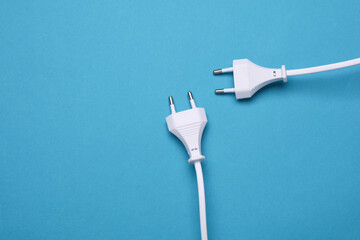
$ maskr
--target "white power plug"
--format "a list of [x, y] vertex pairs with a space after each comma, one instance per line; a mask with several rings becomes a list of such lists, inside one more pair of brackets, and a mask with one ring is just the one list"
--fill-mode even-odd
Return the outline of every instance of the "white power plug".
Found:
[[233, 72], [234, 80], [234, 88], [218, 89], [214, 92], [217, 94], [231, 93], [235, 93], [236, 99], [250, 98], [260, 89], [266, 85], [276, 81], [283, 80], [283, 82], [287, 82], [287, 77], [292, 76], [308, 74], [332, 70], [348, 67], [360, 64], [360, 58], [351, 60], [337, 63], [314, 67], [301, 69], [291, 70], [287, 70], [283, 64], [281, 68], [274, 69], [272, 68], [266, 68], [256, 65], [247, 59], [233, 60], [233, 67], [229, 68], [214, 70], [214, 75], [231, 72]]
[[193, 164], [195, 168], [197, 179], [198, 188], [199, 206], [200, 220], [201, 240], [208, 240], [207, 233], [206, 215], [205, 196], [204, 183], [202, 170], [201, 163], [205, 158], [201, 153], [201, 140], [203, 131], [207, 122], [207, 119], [204, 108], [197, 108], [191, 92], [188, 92], [190, 103], [192, 108], [191, 109], [179, 112], [176, 112], [174, 102], [172, 97], [169, 97], [171, 111], [171, 115], [166, 118], [167, 125], [170, 132], [174, 134], [184, 145], [190, 157], [188, 162]]
[[174, 102], [172, 97], [169, 97], [171, 113], [166, 119], [167, 124], [169, 131], [179, 138], [184, 145], [190, 157], [188, 161], [190, 163], [201, 160], [206, 159], [201, 153], [201, 140], [203, 131], [207, 122], [207, 120], [204, 108], [197, 108], [191, 92], [188, 92], [190, 103], [192, 108], [188, 110], [177, 112], [175, 110]]
[[277, 69], [265, 68], [257, 65], [253, 63], [247, 59], [242, 59], [238, 60], [233, 60], [233, 68], [215, 70], [213, 74], [219, 74], [233, 71], [234, 79], [234, 88], [228, 89], [217, 89], [215, 93], [224, 93], [235, 92], [236, 98], [239, 99], [246, 98], [250, 98], [257, 91], [264, 86], [273, 82], [283, 79], [284, 82], [286, 82], [286, 72], [284, 64], [281, 69]]

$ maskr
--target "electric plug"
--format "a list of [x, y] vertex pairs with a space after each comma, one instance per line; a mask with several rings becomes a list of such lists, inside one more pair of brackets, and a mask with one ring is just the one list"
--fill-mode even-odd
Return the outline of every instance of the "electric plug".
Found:
[[202, 134], [204, 129], [207, 122], [206, 114], [204, 108], [197, 108], [191, 92], [188, 92], [188, 94], [191, 106], [191, 109], [179, 112], [176, 112], [173, 98], [170, 96], [169, 98], [171, 113], [166, 119], [167, 124], [169, 131], [175, 135], [184, 145], [190, 157], [188, 161], [190, 163], [192, 163], [206, 159], [201, 153], [201, 144]]

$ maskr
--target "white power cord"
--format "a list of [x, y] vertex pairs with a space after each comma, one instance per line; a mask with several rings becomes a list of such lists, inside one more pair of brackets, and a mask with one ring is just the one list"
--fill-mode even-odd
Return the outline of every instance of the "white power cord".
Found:
[[319, 66], [315, 67], [299, 69], [294, 70], [290, 70], [286, 71], [287, 76], [292, 76], [309, 74], [338, 69], [343, 68], [349, 67], [360, 64], [360, 58], [358, 58], [356, 59], [350, 60], [337, 63]]
[[174, 102], [172, 97], [169, 97], [171, 113], [166, 119], [167, 124], [169, 131], [175, 135], [184, 145], [190, 157], [188, 162], [194, 165], [196, 173], [197, 179], [199, 202], [200, 223], [201, 235], [202, 240], [208, 240], [207, 232], [206, 215], [205, 196], [203, 174], [202, 170], [201, 163], [205, 158], [201, 153], [201, 140], [203, 131], [207, 122], [207, 120], [204, 108], [197, 108], [191, 92], [188, 92], [190, 103], [192, 108], [191, 109], [179, 112], [176, 112]]
[[265, 68], [257, 65], [247, 59], [233, 60], [233, 67], [229, 68], [214, 70], [215, 75], [224, 73], [233, 72], [234, 78], [234, 88], [222, 89], [218, 89], [214, 92], [217, 94], [231, 93], [235, 93], [237, 99], [249, 98], [253, 96], [254, 93], [264, 86], [276, 81], [282, 80], [286, 82], [288, 76], [292, 76], [308, 74], [326, 71], [333, 70], [341, 68], [349, 67], [360, 64], [360, 58], [351, 60], [337, 63], [314, 67], [301, 69], [291, 70], [286, 70], [284, 65], [278, 69]]
[[199, 204], [200, 222], [201, 234], [201, 238], [202, 240], [206, 240], [208, 239], [207, 234], [206, 212], [205, 197], [204, 185], [203, 174], [201, 164], [200, 162], [195, 162], [194, 164], [197, 178], [198, 190]]

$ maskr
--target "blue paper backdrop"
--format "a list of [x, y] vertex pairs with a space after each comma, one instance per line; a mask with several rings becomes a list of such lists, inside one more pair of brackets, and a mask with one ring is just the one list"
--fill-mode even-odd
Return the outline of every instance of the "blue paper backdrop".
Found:
[[359, 0], [295, 1], [278, 0], [208, 1], [35, 1], [1, 0], [0, 5], [0, 239], [200, 239], [196, 180], [193, 167], [187, 164], [187, 155], [180, 142], [167, 131], [165, 118], [169, 113], [168, 96], [173, 95], [178, 111], [189, 108], [186, 92], [192, 90], [198, 106], [206, 108], [209, 121], [203, 137], [204, 171], [206, 192], [209, 239], [360, 239], [360, 67], [306, 76], [290, 77], [287, 84], [274, 84], [261, 91], [250, 100], [237, 101], [233, 95], [216, 96], [213, 89], [233, 86], [232, 75], [212, 76], [212, 69], [231, 66], [233, 59], [247, 58], [264, 67], [280, 67], [283, 63], [290, 69], [321, 65], [360, 57], [360, 4]]

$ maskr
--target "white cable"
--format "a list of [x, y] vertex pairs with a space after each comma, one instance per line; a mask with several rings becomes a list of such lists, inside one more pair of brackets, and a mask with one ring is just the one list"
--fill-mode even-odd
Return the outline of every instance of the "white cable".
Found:
[[198, 188], [199, 204], [200, 222], [201, 234], [201, 238], [202, 240], [206, 240], [208, 239], [207, 232], [206, 213], [205, 197], [204, 184], [202, 169], [201, 165], [202, 164], [198, 161], [194, 163], [194, 164], [196, 172]]
[[356, 59], [350, 60], [332, 64], [325, 65], [314, 67], [300, 69], [290, 70], [286, 71], [287, 75], [288, 76], [292, 76], [308, 74], [326, 71], [333, 70], [341, 68], [350, 67], [355, 65], [360, 64], [360, 58], [358, 58]]

